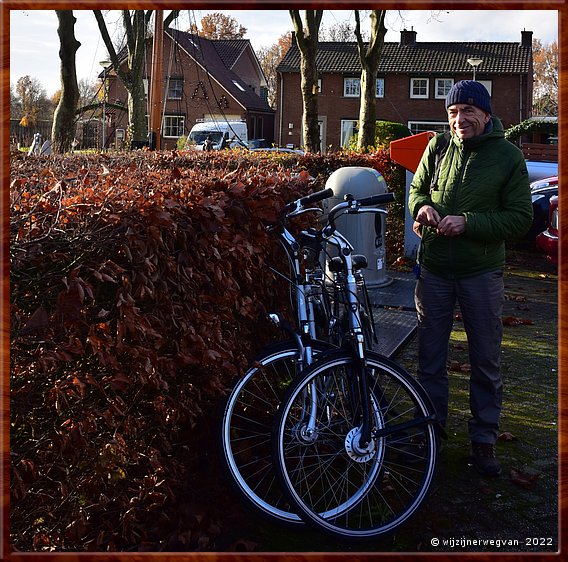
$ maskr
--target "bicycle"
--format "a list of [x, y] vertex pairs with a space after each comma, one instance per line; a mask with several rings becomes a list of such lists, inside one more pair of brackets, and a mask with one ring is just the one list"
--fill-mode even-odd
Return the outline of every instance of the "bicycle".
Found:
[[371, 206], [392, 202], [392, 193], [356, 200], [349, 198], [332, 209], [322, 233], [326, 243], [336, 246], [343, 265], [343, 292], [348, 304], [349, 333], [340, 349], [322, 356], [294, 379], [283, 397], [275, 419], [272, 448], [276, 473], [293, 509], [305, 521], [319, 530], [340, 539], [365, 540], [393, 531], [416, 511], [425, 498], [435, 473], [438, 426], [431, 401], [417, 381], [396, 363], [366, 349], [350, 247], [346, 240], [335, 230], [335, 218], [340, 213], [387, 212]]
[[[221, 459], [230, 480], [241, 497], [257, 511], [281, 523], [290, 524], [304, 523], [290, 507], [275, 478], [272, 464], [271, 435], [274, 415], [283, 393], [293, 379], [319, 355], [331, 350], [341, 337], [342, 299], [330, 296], [320, 258], [324, 249], [322, 236], [318, 229], [303, 230], [295, 237], [286, 226], [287, 221], [308, 212], [321, 212], [320, 208], [308, 207], [334, 194], [330, 188], [289, 203], [284, 210], [284, 216], [277, 226], [281, 242], [289, 259], [291, 274], [287, 280], [293, 292], [297, 323], [296, 329], [277, 314], [272, 314], [270, 318], [289, 335], [290, 339], [272, 346], [264, 352], [232, 389], [224, 404], [221, 419]], [[354, 269], [358, 289], [366, 297], [367, 311], [366, 331], [371, 335], [374, 331], [364, 279], [360, 270], [367, 266], [365, 256], [358, 256]], [[337, 277], [341, 274], [335, 257], [329, 263], [334, 278], [331, 283], [334, 291], [339, 287]]]

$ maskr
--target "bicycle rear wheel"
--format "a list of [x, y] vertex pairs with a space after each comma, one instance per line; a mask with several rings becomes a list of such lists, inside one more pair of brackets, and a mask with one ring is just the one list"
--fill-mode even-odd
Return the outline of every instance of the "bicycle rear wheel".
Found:
[[[264, 355], [255, 362], [242, 379], [238, 381], [224, 403], [220, 429], [221, 455], [222, 463], [235, 489], [246, 502], [258, 512], [281, 523], [299, 524], [303, 523], [299, 516], [293, 512], [276, 479], [272, 463], [271, 434], [276, 410], [284, 393], [302, 368], [298, 360], [298, 350], [293, 342], [284, 342], [270, 348]], [[333, 348], [323, 342], [314, 342], [313, 352], [318, 354]]]
[[292, 385], [283, 400], [275, 421], [274, 442], [275, 466], [282, 487], [286, 492], [295, 511], [308, 523], [339, 539], [367, 540], [392, 531], [405, 522], [418, 508], [425, 498], [435, 473], [436, 457], [436, 432], [432, 405], [424, 391], [413, 378], [399, 366], [378, 354], [370, 353], [367, 359], [374, 436], [370, 445], [364, 449], [358, 446], [360, 411], [354, 379], [355, 364], [349, 353], [340, 352], [326, 356], [304, 372]]

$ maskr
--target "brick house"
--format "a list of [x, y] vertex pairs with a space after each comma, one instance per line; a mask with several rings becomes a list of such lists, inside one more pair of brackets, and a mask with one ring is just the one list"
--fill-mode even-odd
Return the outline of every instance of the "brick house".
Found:
[[[162, 128], [161, 147], [165, 149], [175, 148], [178, 138], [187, 136], [195, 122], [206, 120], [241, 120], [247, 122], [249, 138], [263, 138], [270, 142], [274, 139], [275, 112], [267, 103], [267, 83], [258, 60], [249, 40], [210, 40], [192, 34], [167, 28], [164, 32], [163, 56], [164, 114]], [[107, 112], [108, 146], [119, 142], [125, 135], [126, 119], [119, 120], [114, 113]], [[108, 73], [108, 102], [126, 104], [127, 92], [111, 69]], [[151, 66], [152, 49], [148, 48], [146, 56], [147, 77], [145, 81], [147, 101]]]
[[[399, 43], [385, 42], [377, 75], [377, 119], [405, 123], [413, 134], [429, 130], [444, 131], [447, 127], [444, 100], [453, 83], [463, 79], [472, 79], [474, 68], [467, 59], [482, 59], [476, 70], [475, 79], [483, 83], [491, 94], [494, 114], [500, 118], [505, 128], [531, 117], [533, 86], [532, 31], [521, 31], [521, 42], [446, 42], [418, 42], [416, 31], [402, 30]], [[359, 61], [356, 42], [319, 42], [316, 64], [319, 74], [319, 89], [318, 106], [322, 151], [333, 150], [345, 145], [356, 130], [359, 113], [359, 87], [361, 66]], [[278, 75], [276, 144], [301, 146], [302, 101], [300, 87], [300, 54], [294, 39], [292, 45], [277, 68]]]

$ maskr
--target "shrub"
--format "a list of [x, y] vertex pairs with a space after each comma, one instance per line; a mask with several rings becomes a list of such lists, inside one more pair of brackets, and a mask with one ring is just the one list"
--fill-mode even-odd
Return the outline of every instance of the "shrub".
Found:
[[266, 225], [276, 220], [285, 202], [321, 188], [332, 171], [347, 164], [376, 167], [392, 182], [397, 170], [384, 153], [321, 155], [253, 155], [239, 150], [208, 153], [141, 152], [35, 158], [12, 155], [10, 204], [11, 468], [11, 520], [14, 546], [22, 551], [167, 549], [173, 539], [187, 551], [209, 543], [201, 539], [212, 534], [195, 503], [193, 468], [202, 461], [198, 442], [203, 425], [235, 376], [243, 372], [256, 350], [278, 335], [265, 319], [266, 310], [281, 309], [288, 300], [288, 286], [268, 270], [268, 263], [286, 272], [285, 261]]

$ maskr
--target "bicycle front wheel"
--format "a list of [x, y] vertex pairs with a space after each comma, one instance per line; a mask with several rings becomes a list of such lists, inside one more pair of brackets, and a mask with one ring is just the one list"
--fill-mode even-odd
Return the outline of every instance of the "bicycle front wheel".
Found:
[[337, 538], [359, 540], [367, 540], [393, 531], [416, 511], [425, 498], [435, 473], [436, 457], [436, 431], [432, 405], [421, 386], [397, 364], [377, 354], [369, 353], [367, 360], [367, 374], [371, 395], [371, 420], [374, 427], [372, 442], [362, 447], [358, 440], [361, 421], [361, 410], [356, 381], [356, 368], [352, 356], [346, 353], [337, 353], [325, 357], [306, 370], [292, 385], [283, 400], [276, 418], [273, 439], [275, 465], [282, 487], [287, 494], [293, 507], [306, 522]]
[[[221, 458], [225, 469], [234, 487], [247, 504], [263, 515], [282, 523], [303, 524], [299, 516], [293, 512], [276, 479], [272, 463], [271, 436], [275, 413], [282, 397], [294, 378], [298, 376], [302, 366], [298, 359], [298, 348], [291, 342], [284, 342], [270, 348], [246, 373], [244, 377], [235, 384], [224, 405], [220, 428], [221, 444]], [[313, 353], [319, 354], [332, 348], [323, 342], [314, 342]]]

